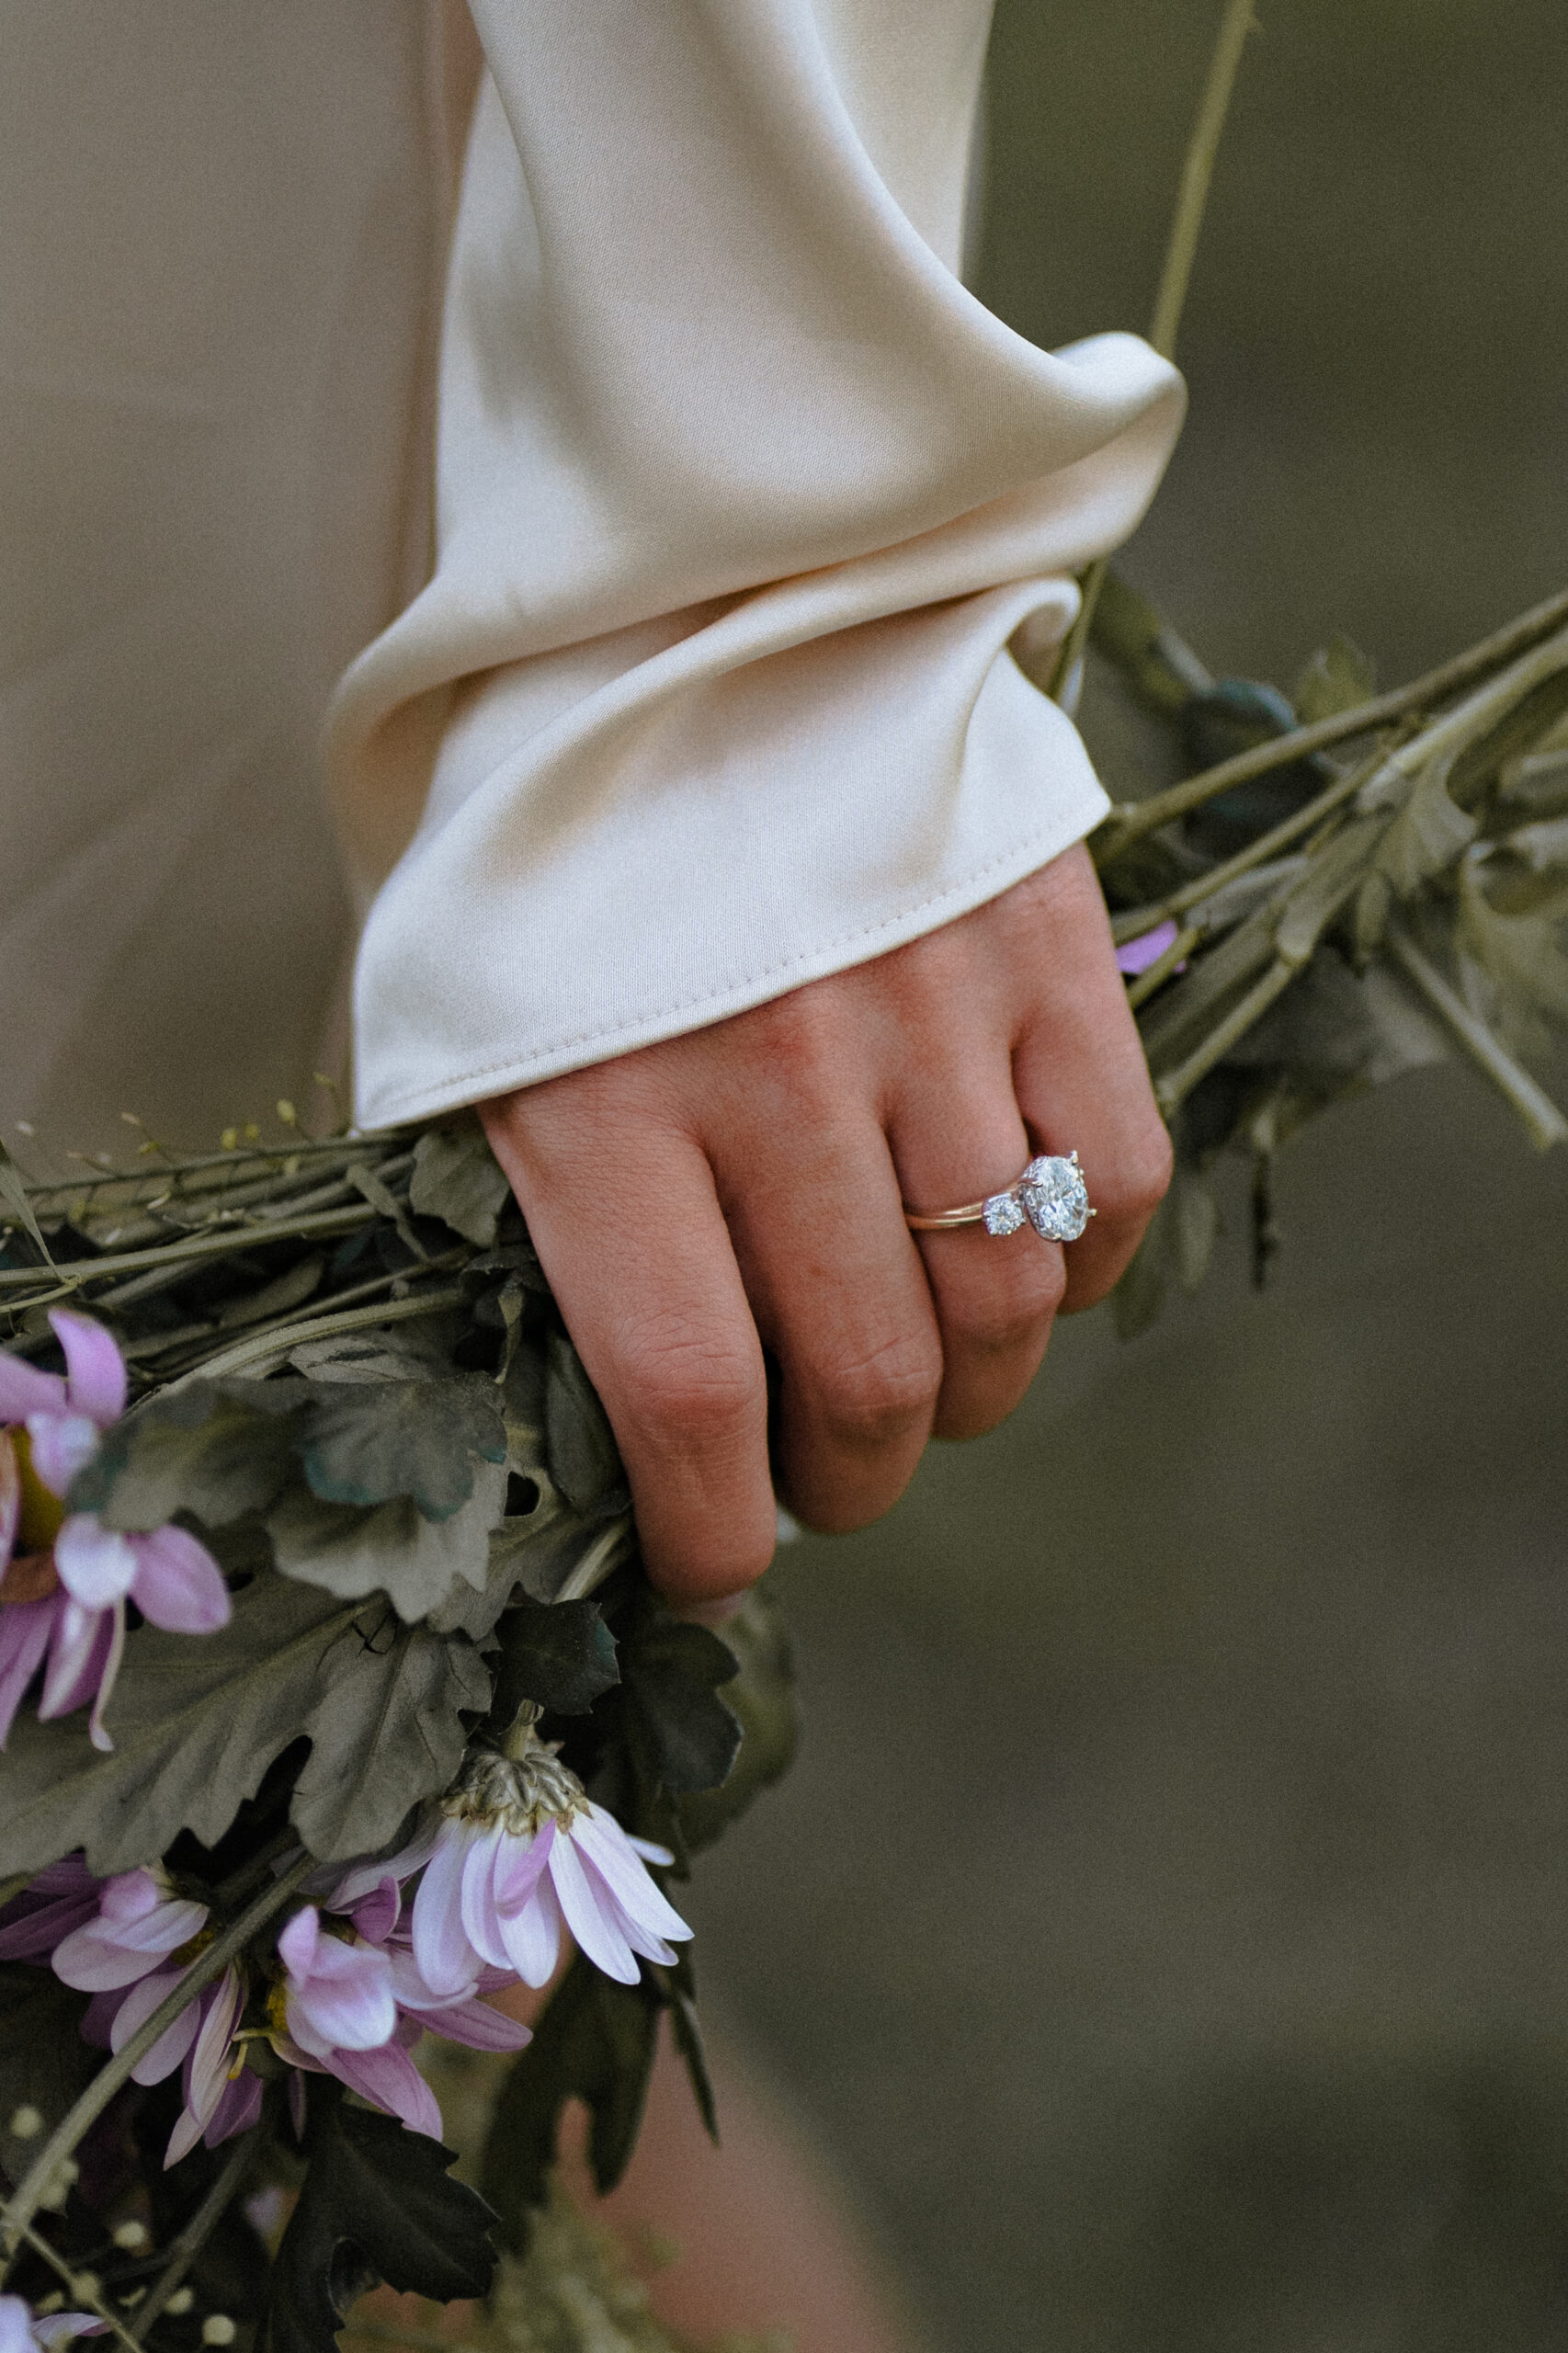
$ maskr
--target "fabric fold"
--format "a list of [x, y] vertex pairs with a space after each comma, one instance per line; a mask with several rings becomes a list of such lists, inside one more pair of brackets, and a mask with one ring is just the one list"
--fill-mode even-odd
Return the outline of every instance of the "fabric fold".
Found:
[[[1012, 665], [1007, 641], [1027, 618], [1035, 642], [1071, 624], [1074, 573], [1133, 529], [1153, 492], [1181, 419], [1181, 381], [1137, 337], [1108, 335], [1048, 355], [989, 314], [955, 275], [966, 131], [988, 13], [986, 0], [913, 0], [897, 28], [878, 0], [477, 0], [490, 71], [474, 124], [448, 290], [437, 452], [438, 560], [429, 586], [347, 674], [333, 715], [336, 811], [366, 913], [356, 992], [360, 1118], [418, 1117], [696, 1027], [900, 943], [991, 897], [1082, 836], [1106, 807], [1074, 731]], [[897, 41], [896, 91], [879, 100], [874, 59]]]

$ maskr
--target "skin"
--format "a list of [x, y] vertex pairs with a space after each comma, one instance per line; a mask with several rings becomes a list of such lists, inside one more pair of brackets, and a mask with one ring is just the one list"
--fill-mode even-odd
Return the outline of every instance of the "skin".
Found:
[[[756, 1580], [775, 1549], [775, 1490], [806, 1526], [840, 1532], [872, 1520], [897, 1501], [930, 1438], [969, 1438], [994, 1427], [1018, 1404], [1043, 1358], [1055, 1315], [1093, 1306], [1119, 1279], [1170, 1179], [1170, 1142], [1153, 1099], [1092, 863], [1079, 846], [983, 906], [907, 946], [702, 1029], [494, 1099], [483, 1112], [576, 1346], [612, 1419], [631, 1484], [644, 1557], [652, 1578], [677, 1604], [711, 1606]], [[970, 1202], [1014, 1182], [1032, 1153], [1078, 1151], [1097, 1215], [1082, 1239], [1063, 1249], [1025, 1230], [1002, 1241], [978, 1228], [915, 1236], [902, 1215]]]

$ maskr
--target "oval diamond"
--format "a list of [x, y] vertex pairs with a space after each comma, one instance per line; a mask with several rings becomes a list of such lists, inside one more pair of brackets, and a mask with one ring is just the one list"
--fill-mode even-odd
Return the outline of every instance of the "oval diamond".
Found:
[[1031, 1161], [1017, 1188], [1028, 1218], [1040, 1238], [1063, 1244], [1078, 1239], [1085, 1230], [1090, 1213], [1086, 1186], [1075, 1159], [1045, 1154]]

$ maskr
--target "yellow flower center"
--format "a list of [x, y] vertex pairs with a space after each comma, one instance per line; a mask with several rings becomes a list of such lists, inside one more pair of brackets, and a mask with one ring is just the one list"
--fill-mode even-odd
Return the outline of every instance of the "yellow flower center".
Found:
[[26, 1428], [18, 1426], [9, 1432], [19, 1475], [21, 1504], [16, 1549], [20, 1552], [49, 1552], [66, 1516], [64, 1505], [42, 1482], [33, 1463], [29, 1436]]

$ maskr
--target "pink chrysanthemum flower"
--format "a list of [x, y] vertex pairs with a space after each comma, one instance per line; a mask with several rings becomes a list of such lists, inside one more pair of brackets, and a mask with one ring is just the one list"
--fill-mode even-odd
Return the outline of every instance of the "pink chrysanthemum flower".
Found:
[[89, 1319], [62, 1309], [49, 1317], [66, 1356], [66, 1376], [46, 1373], [13, 1356], [0, 1355], [0, 1566], [14, 1553], [52, 1556], [56, 1588], [0, 1607], [0, 1746], [28, 1684], [41, 1665], [46, 1669], [40, 1712], [45, 1720], [65, 1714], [92, 1698], [91, 1738], [101, 1750], [113, 1747], [101, 1722], [123, 1647], [128, 1597], [150, 1622], [167, 1631], [205, 1633], [228, 1622], [231, 1603], [221, 1571], [203, 1545], [173, 1523], [143, 1534], [108, 1529], [95, 1512], [66, 1513], [63, 1503], [73, 1480], [97, 1452], [102, 1432], [123, 1414], [127, 1392], [126, 1369], [111, 1335]]
[[450, 1794], [413, 1904], [413, 1954], [423, 1980], [438, 1994], [472, 1983], [483, 1966], [512, 1971], [532, 1986], [545, 1984], [556, 1965], [563, 1924], [590, 1960], [619, 1983], [638, 1982], [638, 1955], [669, 1965], [676, 1957], [670, 1943], [693, 1934], [653, 1881], [645, 1865], [672, 1862], [668, 1850], [627, 1836], [612, 1815], [588, 1800], [576, 1779], [527, 1723], [509, 1735], [506, 1755], [483, 1749], [470, 1756], [458, 1788]]

